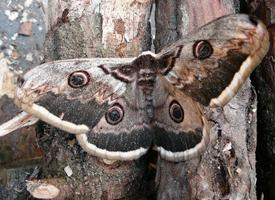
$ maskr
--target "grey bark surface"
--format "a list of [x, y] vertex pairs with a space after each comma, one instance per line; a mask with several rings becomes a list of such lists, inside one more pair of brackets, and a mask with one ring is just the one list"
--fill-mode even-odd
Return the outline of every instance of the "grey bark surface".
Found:
[[[12, 68], [20, 72], [24, 72], [41, 63], [43, 56], [42, 51], [46, 32], [45, 27], [45, 17], [42, 4], [36, 1], [33, 4], [24, 6], [25, 1], [21, 0], [13, 1], [0, 1], [0, 59], [6, 59]], [[34, 135], [35, 131], [29, 128], [24, 128], [13, 133], [15, 134], [8, 135], [0, 140], [0, 164], [10, 163], [14, 161], [22, 160], [41, 155], [37, 150], [37, 149], [24, 144], [30, 143], [33, 144], [33, 137], [28, 135]], [[19, 111], [13, 103], [13, 102], [6, 97], [0, 98], [0, 124], [10, 119], [18, 113]], [[32, 23], [31, 34], [29, 35], [20, 35], [20, 28], [25, 22]], [[15, 148], [14, 144], [18, 144]], [[16, 18], [11, 17], [13, 16], [17, 16]]]
[[[45, 15], [43, 10], [43, 6], [40, 1], [35, 1], [31, 4], [25, 4], [25, 0], [5, 0], [0, 2], [0, 59], [4, 59], [8, 61], [13, 69], [24, 72], [41, 63], [43, 56], [42, 50], [46, 32], [45, 25]], [[26, 196], [30, 196], [26, 190], [25, 180], [32, 177], [36, 177], [42, 154], [41, 149], [37, 146], [35, 127], [25, 127], [0, 139], [0, 199], [26, 199]], [[0, 122], [1, 124], [15, 116], [20, 111], [14, 104], [12, 100], [5, 96], [0, 99]], [[32, 24], [28, 34], [20, 34], [20, 30], [24, 23]]]
[[258, 134], [257, 157], [257, 193], [258, 199], [263, 198], [266, 200], [273, 200], [275, 197], [275, 170], [274, 172], [275, 164], [275, 153], [274, 149], [275, 145], [275, 80], [275, 59], [274, 61], [275, 51], [274, 45], [275, 37], [275, 2], [271, 0], [267, 0], [261, 1], [257, 0], [257, 1], [250, 2], [248, 8], [249, 12], [260, 17], [268, 27], [270, 35], [270, 39], [271, 47], [269, 53], [263, 61], [260, 68], [257, 69], [253, 76], [253, 82], [256, 88], [257, 93], [258, 97], [258, 129], [257, 127]]

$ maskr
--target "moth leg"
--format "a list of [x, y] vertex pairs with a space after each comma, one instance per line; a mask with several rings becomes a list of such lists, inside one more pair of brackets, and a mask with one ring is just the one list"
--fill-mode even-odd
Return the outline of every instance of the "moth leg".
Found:
[[239, 71], [235, 74], [231, 82], [228, 87], [225, 88], [220, 95], [216, 98], [211, 99], [210, 103], [210, 107], [222, 107], [228, 103], [236, 94], [242, 85], [243, 83], [249, 76], [252, 72], [260, 63], [262, 59], [266, 54], [269, 48], [269, 35], [263, 23], [259, 22], [256, 28], [256, 32], [259, 37], [260, 38], [254, 39], [252, 37], [252, 43], [255, 43], [256, 47], [252, 52], [242, 64]]

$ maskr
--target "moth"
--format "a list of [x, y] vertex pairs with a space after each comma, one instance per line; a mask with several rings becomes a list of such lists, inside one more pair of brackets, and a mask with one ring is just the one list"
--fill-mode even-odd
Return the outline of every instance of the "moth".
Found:
[[209, 143], [209, 125], [203, 110], [204, 106], [217, 107], [222, 107], [230, 101], [250, 74], [261, 61], [269, 49], [269, 38], [267, 30], [262, 22], [251, 16], [239, 14], [222, 17], [206, 25], [177, 41], [157, 54], [146, 52], [135, 58], [102, 58], [78, 59], [55, 61], [37, 66], [18, 78], [13, 72], [2, 70], [1, 96], [5, 94], [14, 99], [17, 106], [23, 110], [20, 114], [0, 126], [0, 136], [6, 135], [14, 130], [41, 120], [68, 133], [75, 134], [79, 144], [84, 150], [90, 154], [101, 158], [115, 160], [130, 160], [137, 159], [146, 153], [150, 147], [155, 146], [161, 157], [169, 161], [177, 162], [191, 159], [201, 154], [206, 148]]

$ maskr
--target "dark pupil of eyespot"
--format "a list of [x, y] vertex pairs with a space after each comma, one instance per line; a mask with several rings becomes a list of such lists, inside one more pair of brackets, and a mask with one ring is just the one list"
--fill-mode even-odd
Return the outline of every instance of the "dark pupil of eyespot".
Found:
[[73, 75], [72, 77], [71, 75], [71, 80], [70, 81], [72, 85], [77, 86], [82, 86], [84, 82], [84, 77], [80, 75]]
[[182, 116], [182, 111], [180, 107], [179, 106], [175, 106], [172, 111], [172, 114], [175, 119], [181, 120]]
[[113, 122], [117, 122], [120, 118], [120, 114], [118, 110], [113, 110], [109, 112], [108, 115], [109, 119]]
[[202, 60], [210, 57], [213, 53], [213, 48], [209, 42], [204, 40], [200, 40], [202, 41], [198, 41], [194, 43], [193, 47], [193, 51], [194, 57], [200, 59], [198, 60]]
[[210, 56], [209, 54], [211, 53], [211, 47], [207, 44], [202, 44], [202, 46], [199, 51], [199, 58], [206, 58]]

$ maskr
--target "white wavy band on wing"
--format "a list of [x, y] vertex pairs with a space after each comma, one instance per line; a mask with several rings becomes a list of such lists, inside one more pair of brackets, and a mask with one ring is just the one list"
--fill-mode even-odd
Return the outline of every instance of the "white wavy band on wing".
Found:
[[218, 97], [211, 99], [210, 106], [211, 107], [222, 107], [228, 103], [236, 94], [242, 85], [243, 83], [257, 66], [258, 65], [259, 65], [263, 58], [266, 54], [269, 48], [269, 35], [265, 26], [262, 22], [259, 22], [259, 23], [256, 29], [256, 32], [259, 37], [256, 44], [258, 45], [255, 49], [255, 51], [250, 54], [247, 58], [242, 64], [239, 71], [235, 74], [231, 82], [222, 92]]
[[60, 118], [51, 113], [46, 109], [45, 108], [34, 103], [32, 105], [24, 104], [22, 104], [22, 103], [18, 105], [21, 109], [28, 113], [53, 126], [67, 132], [74, 134], [80, 134], [85, 133], [89, 131], [89, 128], [85, 125], [77, 125], [73, 123], [63, 120]]
[[166, 150], [162, 147], [157, 147], [157, 151], [161, 152], [160, 153], [161, 158], [162, 158], [169, 161], [175, 162], [179, 162], [189, 160], [199, 156], [200, 155], [204, 152], [208, 145], [210, 141], [209, 128], [206, 120], [203, 116], [202, 119], [204, 124], [203, 131], [203, 136], [201, 142], [199, 143], [194, 147], [190, 149], [180, 152], [173, 152]]
[[76, 137], [81, 147], [89, 154], [102, 158], [110, 160], [132, 160], [137, 159], [143, 155], [149, 150], [141, 147], [139, 149], [125, 152], [117, 151], [110, 151], [96, 147], [95, 145], [88, 142], [86, 134], [77, 134]]

